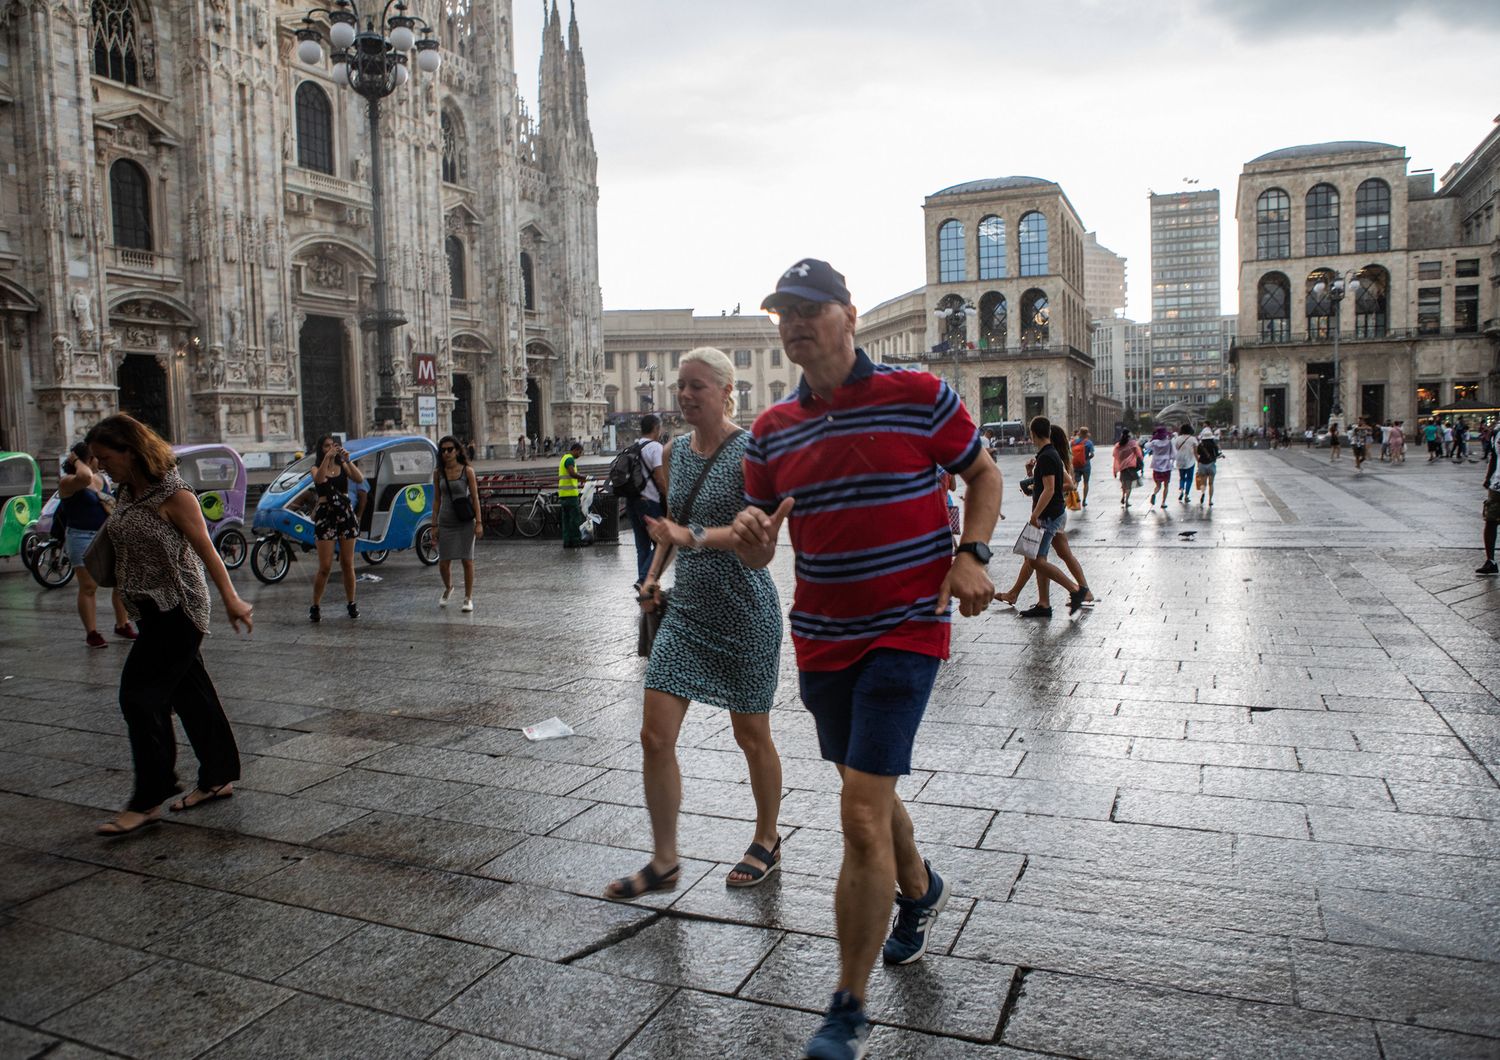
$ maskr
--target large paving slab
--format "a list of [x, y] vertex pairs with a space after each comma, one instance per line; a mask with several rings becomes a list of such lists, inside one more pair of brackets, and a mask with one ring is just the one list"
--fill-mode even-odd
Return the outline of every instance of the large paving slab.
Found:
[[[772, 725], [783, 759], [784, 870], [755, 890], [726, 889], [723, 878], [750, 838], [755, 809], [744, 759], [722, 711], [693, 705], [681, 732], [683, 877], [677, 889], [621, 904], [601, 898], [605, 882], [644, 863], [651, 848], [638, 745], [643, 661], [635, 658], [630, 542], [564, 554], [553, 542], [481, 541], [475, 613], [436, 608], [436, 573], [400, 553], [359, 584], [362, 618], [344, 620], [336, 585], [324, 623], [307, 625], [308, 564], [274, 587], [234, 575], [257, 614], [253, 637], [236, 637], [218, 617], [203, 650], [239, 737], [245, 772], [235, 797], [112, 842], [90, 829], [128, 796], [130, 757], [116, 695], [126, 644], [85, 651], [69, 592], [43, 591], [11, 561], [0, 561], [0, 935], [9, 989], [0, 992], [0, 1055], [248, 1058], [298, 1055], [498, 1060], [551, 1056], [655, 1058], [793, 1056], [816, 1025], [838, 974], [833, 902], [841, 860], [839, 784], [798, 701], [795, 663], [786, 644]], [[1122, 511], [1107, 477], [1069, 529], [1099, 604], [1076, 618], [1027, 623], [1005, 608], [954, 624], [953, 658], [942, 668], [902, 793], [926, 855], [952, 886], [924, 963], [871, 975], [872, 1057], [901, 1060], [1010, 1060], [1022, 1057], [1298, 1057], [1479, 1060], [1500, 1053], [1500, 586], [1471, 574], [1480, 557], [1477, 466], [1368, 465], [1365, 475], [1299, 450], [1228, 452], [1214, 506]], [[1012, 578], [1019, 461], [1002, 457], [1008, 516], [996, 535], [995, 581]], [[577, 730], [573, 739], [531, 744], [519, 730], [556, 714]], [[786, 602], [793, 569], [784, 551], [771, 569]], [[183, 742], [178, 768], [191, 779], [193, 753]]]

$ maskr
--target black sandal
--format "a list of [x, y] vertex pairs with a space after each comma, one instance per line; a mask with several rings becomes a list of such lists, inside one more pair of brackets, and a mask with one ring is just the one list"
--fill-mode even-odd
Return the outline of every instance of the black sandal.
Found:
[[657, 873], [649, 861], [644, 867], [635, 874], [619, 878], [607, 885], [603, 896], [613, 900], [629, 900], [647, 893], [675, 889], [680, 879], [680, 863], [662, 873]]
[[[768, 850], [758, 843], [751, 843], [744, 854], [746, 858], [753, 857], [765, 864], [766, 868], [758, 868], [743, 860], [734, 866], [726, 880], [726, 886], [733, 888], [744, 888], [757, 886], [780, 868], [782, 840], [778, 837], [772, 850]], [[744, 874], [749, 879], [737, 880], [731, 878], [736, 873]]]
[[[186, 812], [217, 800], [232, 798], [234, 793], [230, 785], [234, 782], [228, 781], [223, 784], [207, 789], [195, 788], [193, 792], [169, 804], [169, 810], [174, 813]], [[193, 795], [201, 792], [203, 797], [189, 802]], [[224, 788], [231, 788], [227, 792]]]

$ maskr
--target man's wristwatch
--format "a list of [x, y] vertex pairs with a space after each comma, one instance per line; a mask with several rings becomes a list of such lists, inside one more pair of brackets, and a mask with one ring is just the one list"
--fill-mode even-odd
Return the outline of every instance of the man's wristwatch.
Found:
[[959, 545], [956, 550], [957, 553], [968, 553], [983, 565], [987, 565], [992, 557], [991, 549], [984, 542], [974, 541]]
[[695, 523], [690, 523], [688, 529], [692, 542], [691, 547], [695, 549], [700, 549], [706, 547], [707, 543], [707, 531], [702, 525]]

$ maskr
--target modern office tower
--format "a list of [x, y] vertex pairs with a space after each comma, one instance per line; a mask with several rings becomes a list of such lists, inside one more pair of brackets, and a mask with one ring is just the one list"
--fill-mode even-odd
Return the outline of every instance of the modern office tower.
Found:
[[1178, 402], [1204, 407], [1224, 396], [1225, 366], [1229, 343], [1225, 340], [1220, 299], [1220, 197], [1217, 189], [1150, 195], [1152, 299], [1150, 385], [1146, 404], [1141, 410], [1157, 410]]
[[1110, 320], [1123, 315], [1127, 302], [1127, 276], [1126, 259], [1100, 244], [1096, 232], [1086, 232], [1084, 238], [1084, 284], [1085, 304], [1091, 320]]

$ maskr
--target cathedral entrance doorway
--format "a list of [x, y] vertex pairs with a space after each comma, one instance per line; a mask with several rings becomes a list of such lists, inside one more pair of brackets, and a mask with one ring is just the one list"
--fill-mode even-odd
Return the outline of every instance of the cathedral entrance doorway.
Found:
[[115, 374], [119, 392], [118, 401], [120, 410], [150, 427], [164, 438], [171, 440], [170, 413], [166, 373], [154, 355], [146, 354], [127, 354]]
[[336, 317], [308, 316], [299, 336], [300, 382], [303, 429], [308, 444], [312, 446], [321, 435], [337, 432], [358, 433], [357, 424], [351, 423], [347, 413], [347, 389], [345, 381], [345, 330], [343, 321]]
[[473, 439], [472, 400], [472, 384], [468, 374], [454, 373], [453, 380], [454, 404], [452, 414], [451, 433], [464, 444]]

